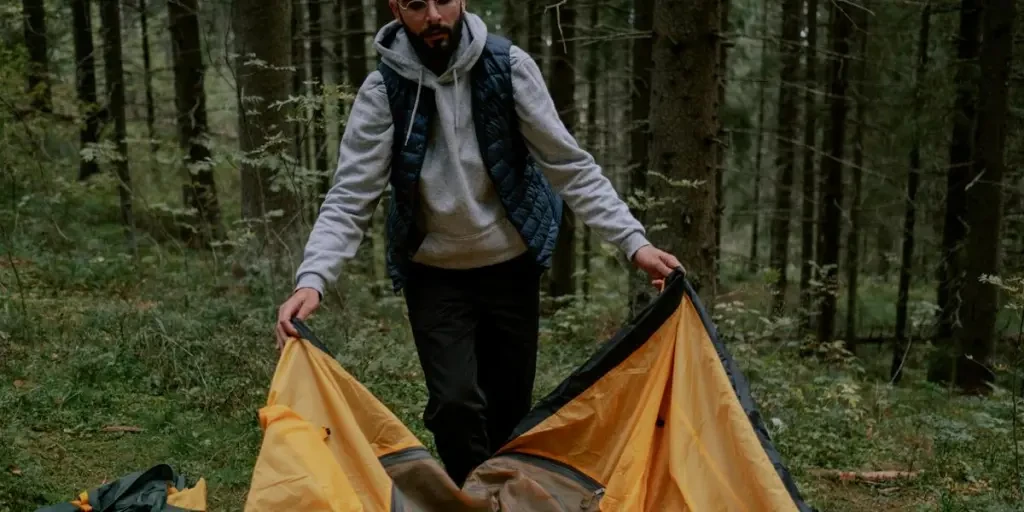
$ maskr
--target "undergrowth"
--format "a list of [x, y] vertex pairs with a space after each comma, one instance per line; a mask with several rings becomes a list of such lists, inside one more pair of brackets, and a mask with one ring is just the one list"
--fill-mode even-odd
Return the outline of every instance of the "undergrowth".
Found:
[[[112, 181], [103, 177], [85, 185], [74, 181], [73, 154], [50, 153], [44, 166], [30, 145], [0, 141], [13, 149], [5, 158], [0, 220], [0, 415], [0, 512], [24, 511], [69, 499], [82, 490], [158, 463], [168, 463], [192, 479], [202, 476], [208, 481], [210, 510], [241, 510], [261, 438], [256, 413], [264, 400], [276, 358], [272, 330], [277, 307], [290, 291], [293, 270], [266, 265], [231, 244], [207, 253], [187, 250], [167, 235], [166, 211], [141, 201], [137, 208], [140, 234], [137, 254], [126, 250]], [[915, 346], [901, 385], [888, 384], [889, 346], [866, 347], [852, 358], [839, 343], [806, 356], [793, 319], [771, 319], [763, 314], [766, 298], [760, 281], [725, 281], [726, 293], [713, 309], [721, 334], [747, 377], [773, 439], [807, 499], [820, 510], [889, 510], [992, 511], [1021, 510], [1020, 451], [1024, 413], [1004, 384], [989, 397], [967, 399], [924, 381], [925, 346]], [[430, 446], [421, 418], [426, 395], [401, 298], [376, 292], [387, 285], [360, 274], [345, 274], [309, 323], [345, 367]], [[549, 392], [626, 321], [623, 268], [610, 259], [598, 257], [591, 269], [589, 294], [544, 317], [536, 396]], [[856, 471], [895, 470], [914, 472], [915, 478], [875, 483], [837, 482], [819, 473], [823, 468]], [[886, 316], [893, 294], [867, 279], [862, 300], [872, 315]], [[928, 290], [915, 290], [912, 305], [917, 323], [928, 316]], [[246, 238], [246, 227], [225, 210], [235, 241]], [[108, 427], [133, 427], [109, 433]]]

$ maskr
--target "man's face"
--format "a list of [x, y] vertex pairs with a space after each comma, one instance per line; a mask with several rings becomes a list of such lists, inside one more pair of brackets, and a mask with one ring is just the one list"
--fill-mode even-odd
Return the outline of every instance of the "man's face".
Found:
[[439, 53], [447, 53], [452, 50], [452, 45], [457, 39], [454, 32], [461, 17], [464, 5], [464, 0], [389, 0], [390, 6], [394, 15], [411, 35], [418, 37], [425, 46]]

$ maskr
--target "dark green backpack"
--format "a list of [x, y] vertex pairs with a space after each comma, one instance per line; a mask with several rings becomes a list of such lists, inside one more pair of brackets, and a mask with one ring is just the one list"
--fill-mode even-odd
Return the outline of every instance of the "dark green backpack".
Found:
[[[186, 488], [185, 477], [176, 473], [169, 465], [161, 464], [144, 471], [130, 473], [118, 479], [87, 491], [87, 502], [92, 512], [201, 512], [184, 509], [167, 504], [168, 492], [168, 484], [182, 491]], [[41, 508], [35, 512], [80, 512], [84, 509], [72, 502], [66, 502]]]

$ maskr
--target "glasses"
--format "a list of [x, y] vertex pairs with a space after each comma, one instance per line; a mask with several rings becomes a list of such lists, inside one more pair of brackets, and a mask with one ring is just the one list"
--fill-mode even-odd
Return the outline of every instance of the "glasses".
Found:
[[427, 7], [428, 1], [432, 1], [435, 5], [435, 7], [445, 6], [453, 3], [457, 0], [396, 0], [401, 9], [418, 13], [424, 11]]

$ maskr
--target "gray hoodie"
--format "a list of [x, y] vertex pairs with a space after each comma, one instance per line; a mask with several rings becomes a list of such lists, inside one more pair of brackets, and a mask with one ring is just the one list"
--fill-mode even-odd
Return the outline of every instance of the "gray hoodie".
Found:
[[[508, 219], [482, 162], [472, 118], [470, 72], [485, 44], [488, 29], [479, 16], [466, 12], [461, 40], [448, 70], [439, 77], [422, 65], [397, 20], [381, 28], [375, 38], [375, 47], [385, 63], [401, 75], [419, 84], [419, 94], [433, 94], [437, 109], [420, 180], [422, 226], [426, 227], [426, 237], [413, 259], [419, 263], [445, 268], [474, 268], [508, 260], [526, 252], [526, 246]], [[342, 262], [354, 256], [380, 198], [388, 185], [392, 143], [404, 143], [410, 134], [394, 132], [385, 85], [378, 70], [369, 74], [357, 92], [341, 142], [334, 183], [325, 197], [296, 275], [297, 288], [310, 287], [323, 294], [325, 284], [336, 281]], [[518, 46], [511, 47], [512, 80], [520, 128], [528, 148], [554, 189], [561, 195], [572, 210], [605, 241], [617, 247], [629, 258], [647, 242], [644, 229], [629, 211], [590, 154], [581, 149], [561, 121], [536, 62]], [[380, 44], [387, 33], [399, 31], [390, 47]]]

